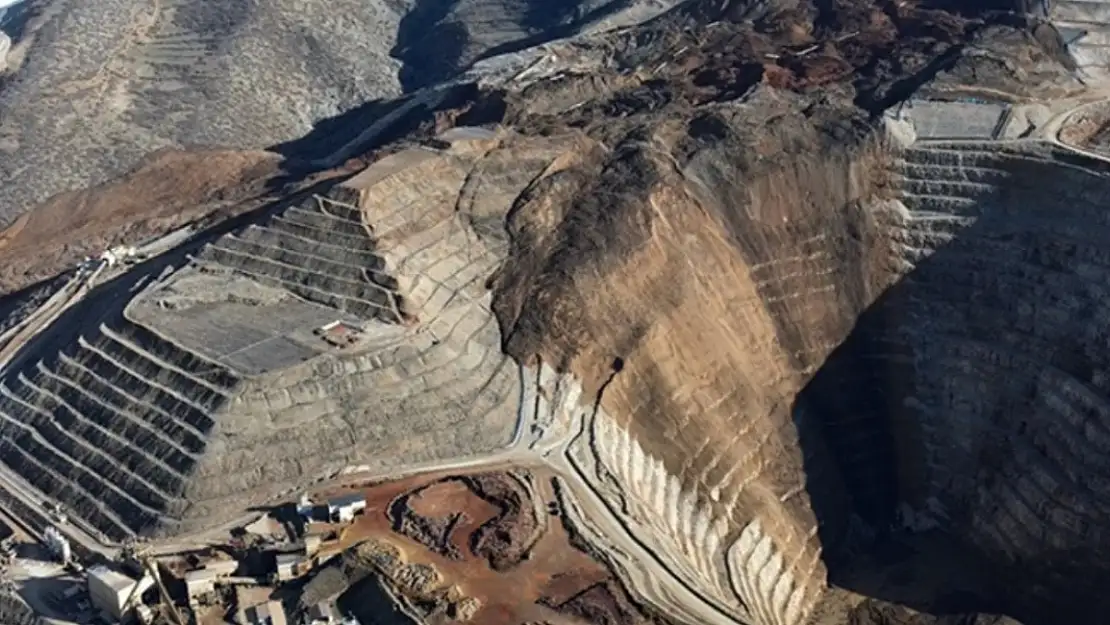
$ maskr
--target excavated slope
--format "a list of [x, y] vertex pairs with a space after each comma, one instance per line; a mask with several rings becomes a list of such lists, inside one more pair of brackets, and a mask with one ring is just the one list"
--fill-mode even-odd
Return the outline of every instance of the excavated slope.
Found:
[[[491, 454], [512, 440], [524, 370], [545, 363], [581, 387], [587, 430], [569, 449], [570, 460], [671, 570], [713, 604], [747, 622], [796, 624], [829, 612], [822, 602], [841, 547], [860, 544], [852, 525], [888, 530], [912, 515], [982, 553], [1013, 581], [992, 600], [1030, 614], [1056, 613], [1078, 603], [1095, 610], [1107, 570], [1098, 558], [1106, 496], [1101, 444], [1110, 434], [1098, 340], [1101, 284], [1097, 199], [1108, 181], [1097, 165], [1040, 148], [973, 143], [891, 146], [880, 127], [825, 120], [854, 114], [821, 106], [800, 113], [796, 99], [762, 89], [742, 102], [716, 105], [605, 146], [577, 133], [546, 137], [462, 133], [446, 151], [410, 150], [385, 159], [323, 200], [310, 199], [208, 244], [194, 264], [149, 287], [121, 318], [107, 319], [57, 354], [28, 364], [2, 387], [6, 464], [110, 537], [195, 530], [327, 473], [355, 464], [380, 469]], [[363, 354], [317, 356], [302, 365], [270, 342], [287, 328], [235, 345], [236, 327], [257, 329], [312, 302], [334, 312], [295, 319], [301, 330], [335, 316], [361, 320], [376, 339]], [[1037, 191], [1042, 179], [1066, 182], [1073, 192]], [[232, 296], [212, 295], [214, 279]], [[754, 144], [756, 128], [776, 128]]]
[[[729, 580], [758, 623], [798, 623], [812, 604], [824, 577], [820, 550], [835, 552], [855, 516], [884, 532], [908, 509], [999, 564], [1011, 585], [1002, 593], [1010, 608], [1045, 615], [1108, 613], [1100, 593], [1109, 573], [1101, 558], [1110, 493], [1103, 481], [1110, 423], [1102, 339], [1106, 254], [1100, 246], [1106, 221], [1097, 207], [1109, 181], [1103, 167], [1038, 148], [1007, 149], [976, 143], [920, 145], [885, 157], [865, 145], [847, 148], [834, 144], [774, 155], [775, 166], [736, 171], [746, 138], [716, 116], [717, 137], [686, 160], [662, 132], [616, 145], [610, 158], [537, 186], [508, 218], [515, 250], [496, 282], [494, 300], [510, 352], [524, 363], [537, 358], [572, 373], [600, 396], [592, 452], [600, 475], [610, 475], [667, 554], [724, 603], [731, 602]], [[874, 202], [886, 166], [895, 173], [903, 203]], [[664, 474], [677, 476], [682, 488], [675, 493]]]

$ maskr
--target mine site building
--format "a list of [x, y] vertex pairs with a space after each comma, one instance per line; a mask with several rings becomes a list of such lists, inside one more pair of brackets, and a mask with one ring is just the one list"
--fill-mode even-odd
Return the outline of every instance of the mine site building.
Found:
[[233, 575], [239, 567], [239, 561], [234, 559], [213, 559], [204, 563], [203, 570], [213, 572], [219, 577], [224, 577]]
[[257, 625], [287, 625], [287, 619], [283, 608], [280, 602], [276, 601], [269, 601], [268, 603], [252, 607], [247, 609], [246, 614], [248, 622]]
[[154, 585], [155, 581], [150, 575], [144, 574], [142, 578], [137, 580], [103, 565], [98, 565], [88, 569], [87, 575], [88, 587], [90, 599], [94, 606], [121, 621], [139, 602], [143, 593]]
[[275, 576], [278, 581], [287, 581], [298, 577], [300, 572], [299, 567], [302, 562], [305, 561], [304, 557], [298, 554], [278, 554], [275, 559], [276, 565], [276, 569]]
[[327, 502], [329, 518], [337, 522], [346, 523], [353, 521], [355, 515], [365, 510], [367, 505], [365, 496], [358, 494], [351, 494], [331, 499]]
[[341, 320], [336, 320], [316, 329], [315, 334], [321, 337], [324, 341], [333, 346], [342, 349], [357, 343], [363, 331], [355, 325]]
[[184, 580], [186, 588], [186, 593], [190, 601], [214, 592], [216, 582], [221, 576], [218, 571], [209, 569], [197, 569], [185, 573]]

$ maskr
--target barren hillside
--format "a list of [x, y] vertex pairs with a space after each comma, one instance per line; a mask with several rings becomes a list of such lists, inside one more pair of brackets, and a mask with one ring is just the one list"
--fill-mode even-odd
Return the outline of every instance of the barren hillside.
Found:
[[[1103, 199], [1110, 190], [1110, 163], [1101, 152], [1106, 96], [1081, 80], [1055, 27], [1005, 6], [973, 7], [935, 2], [725, 2], [692, 0], [636, 26], [554, 43], [514, 58], [477, 58], [507, 41], [471, 36], [457, 58], [477, 61], [469, 90], [430, 106], [404, 136], [308, 186], [287, 171], [281, 201], [234, 212], [171, 250], [129, 266], [87, 265], [49, 323], [33, 320], [0, 343], [0, 490], [9, 478], [66, 507], [83, 535], [101, 545], [195, 534], [321, 481], [531, 463], [550, 473], [556, 515], [621, 582], [617, 612], [689, 623], [776, 625], [1004, 623], [1012, 616], [1032, 625], [1106, 621], [1109, 535], [1110, 362], [1105, 353], [1107, 258]], [[275, 160], [252, 153], [223, 154], [225, 175], [187, 187], [200, 201], [276, 190]], [[572, 24], [606, 13], [602, 5], [536, 16], [475, 4], [413, 8], [441, 37], [494, 16]], [[146, 212], [102, 201], [95, 189], [75, 198], [90, 232]], [[445, 553], [461, 549], [429, 535], [452, 503], [423, 502], [438, 513], [398, 520], [399, 533]], [[173, 206], [173, 161], [157, 161], [108, 188], [163, 188], [162, 206]], [[453, 57], [410, 57], [421, 76], [462, 69]], [[503, 519], [495, 545], [527, 531]], [[24, 224], [63, 241], [52, 220]]]
[[[666, 7], [666, 3], [610, 1], [561, 3], [558, 10], [545, 8], [549, 3], [526, 0], [388, 0], [332, 2], [293, 0], [259, 3], [236, 0], [216, 3], [187, 0], [121, 0], [109, 6], [71, 0], [28, 0], [4, 20], [14, 41], [7, 75], [0, 73], [0, 179], [6, 183], [0, 202], [0, 223], [7, 224], [50, 196], [104, 182], [134, 167], [149, 152], [163, 148], [262, 149], [273, 146], [286, 156], [305, 159], [325, 156], [374, 120], [375, 112], [363, 104], [446, 79], [481, 55], [500, 53], [572, 34], [601, 20], [642, 19]], [[327, 140], [281, 147], [334, 117], [339, 121], [323, 130]]]

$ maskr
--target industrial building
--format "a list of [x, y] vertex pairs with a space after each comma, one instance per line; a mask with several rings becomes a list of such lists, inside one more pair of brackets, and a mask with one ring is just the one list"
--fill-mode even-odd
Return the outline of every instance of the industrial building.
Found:
[[186, 593], [190, 601], [195, 600], [200, 597], [213, 593], [215, 589], [215, 583], [221, 577], [217, 571], [208, 569], [197, 569], [196, 570], [185, 572], [184, 581], [186, 588]]
[[300, 574], [298, 567], [305, 559], [302, 555], [296, 554], [278, 554], [275, 559], [276, 563], [276, 577], [278, 581], [287, 581], [295, 578]]
[[353, 521], [355, 515], [365, 510], [367, 503], [364, 495], [355, 493], [331, 499], [327, 502], [329, 518], [334, 522], [347, 523]]
[[150, 575], [144, 574], [140, 580], [136, 580], [127, 575], [103, 565], [99, 565], [90, 568], [87, 573], [88, 589], [91, 600], [94, 606], [115, 618], [121, 620], [139, 603], [143, 593], [154, 585], [155, 581]]
[[316, 329], [315, 334], [334, 347], [341, 349], [348, 347], [357, 343], [362, 333], [361, 329], [350, 323], [345, 322], [341, 320], [337, 320]]
[[257, 625], [286, 625], [287, 621], [284, 609], [279, 601], [269, 601], [268, 603], [255, 606], [246, 610], [247, 623]]

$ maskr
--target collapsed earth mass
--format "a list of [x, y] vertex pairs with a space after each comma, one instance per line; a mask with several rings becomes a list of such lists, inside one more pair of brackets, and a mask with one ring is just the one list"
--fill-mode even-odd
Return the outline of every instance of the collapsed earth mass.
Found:
[[[320, 622], [322, 605], [361, 622], [664, 625], [1051, 625], [1110, 622], [1110, 337], [1110, 141], [1110, 4], [1095, 0], [711, 0], [557, 3], [524, 0], [220, 3], [115, 0], [119, 11], [59, 0], [29, 0], [0, 17], [10, 41], [0, 85], [0, 290], [0, 513], [30, 542], [71, 545], [95, 605], [98, 567], [132, 568], [159, 581], [119, 607], [172, 623], [233, 620], [280, 609], [298, 622]], [[44, 616], [26, 579], [7, 571], [0, 619], [31, 621]], [[238, 572], [201, 587], [203, 562], [219, 560]]]

